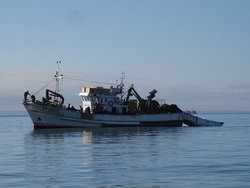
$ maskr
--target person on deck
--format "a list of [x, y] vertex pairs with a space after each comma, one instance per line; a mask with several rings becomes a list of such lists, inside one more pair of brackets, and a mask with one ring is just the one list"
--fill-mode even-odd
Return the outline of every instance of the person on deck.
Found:
[[34, 104], [36, 100], [36, 97], [33, 95], [31, 95], [31, 99]]
[[71, 109], [71, 111], [75, 112], [76, 110], [72, 104]]
[[25, 93], [24, 91], [24, 101], [27, 101], [28, 94], [30, 97], [29, 91], [28, 89]]
[[80, 108], [80, 112], [83, 113], [83, 109], [81, 105]]
[[67, 109], [68, 110], [70, 110], [71, 109], [70, 104], [69, 102]]

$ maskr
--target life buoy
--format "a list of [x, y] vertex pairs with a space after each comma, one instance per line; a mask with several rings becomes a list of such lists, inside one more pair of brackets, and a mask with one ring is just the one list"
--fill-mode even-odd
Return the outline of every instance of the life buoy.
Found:
[[110, 100], [108, 103], [109, 106], [113, 106], [113, 101]]

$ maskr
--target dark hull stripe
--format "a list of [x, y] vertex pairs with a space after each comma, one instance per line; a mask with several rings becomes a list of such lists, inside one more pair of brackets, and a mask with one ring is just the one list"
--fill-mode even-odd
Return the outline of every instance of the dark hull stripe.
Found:
[[150, 123], [152, 124], [147, 123], [147, 124], [131, 125], [112, 124], [103, 124], [102, 127], [180, 127], [182, 126], [182, 122], [178, 123], [176, 122], [174, 123], [162, 123], [154, 124]]
[[[181, 127], [182, 125], [182, 121], [170, 121], [158, 122], [154, 122], [150, 121], [152, 122], [140, 122], [140, 124], [139, 125], [135, 125], [113, 124], [102, 124], [101, 127]], [[34, 128], [68, 128], [85, 128], [84, 126], [64, 126], [55, 124], [47, 124], [35, 123], [34, 126]], [[86, 128], [90, 128], [88, 127], [90, 126], [86, 127]]]
[[35, 123], [34, 126], [35, 129], [41, 129], [46, 128], [44, 129], [51, 128], [85, 128], [82, 126], [65, 126], [54, 124], [45, 124]]
[[197, 123], [195, 123], [191, 121], [187, 120], [183, 120], [183, 123], [189, 126], [201, 126]]
[[175, 120], [171, 121], [144, 121], [140, 122], [140, 125], [143, 126], [169, 126], [182, 125], [182, 121], [180, 120], [176, 121]]

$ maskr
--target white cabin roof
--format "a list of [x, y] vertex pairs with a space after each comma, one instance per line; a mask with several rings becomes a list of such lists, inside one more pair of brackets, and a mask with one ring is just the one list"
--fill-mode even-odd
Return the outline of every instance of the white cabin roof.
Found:
[[93, 95], [97, 96], [104, 95], [110, 95], [110, 89], [105, 88], [101, 87], [95, 87], [97, 88], [91, 87], [83, 87], [81, 93], [80, 91], [79, 96], [89, 96]]

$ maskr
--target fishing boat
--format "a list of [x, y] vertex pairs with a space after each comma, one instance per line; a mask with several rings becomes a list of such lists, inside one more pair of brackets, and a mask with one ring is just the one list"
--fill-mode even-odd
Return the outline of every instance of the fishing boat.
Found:
[[34, 125], [34, 128], [80, 128], [103, 127], [180, 127], [185, 123], [191, 126], [220, 126], [224, 123], [213, 121], [206, 121], [201, 118], [190, 118], [189, 114], [186, 113], [180, 109], [174, 104], [166, 104], [164, 100], [158, 100], [154, 98], [158, 90], [153, 89], [145, 99], [141, 97], [135, 89], [133, 85], [129, 86], [125, 91], [123, 82], [125, 77], [123, 73], [119, 84], [108, 87], [110, 88], [96, 87], [88, 87], [84, 86], [78, 96], [82, 99], [82, 106], [78, 109], [77, 109], [70, 105], [66, 106], [64, 103], [64, 98], [60, 91], [60, 85], [64, 75], [60, 73], [59, 66], [60, 62], [58, 62], [58, 69], [54, 77], [56, 84], [55, 90], [47, 89], [46, 88], [45, 95], [41, 100], [37, 100], [35, 95], [29, 95], [29, 91], [25, 92], [22, 102], [28, 113]]

